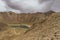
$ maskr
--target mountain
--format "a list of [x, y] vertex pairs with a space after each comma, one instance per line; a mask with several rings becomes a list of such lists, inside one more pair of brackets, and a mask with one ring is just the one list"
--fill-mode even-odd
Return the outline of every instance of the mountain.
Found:
[[13, 12], [0, 12], [0, 22], [3, 22], [1, 21], [8, 23], [6, 22], [11, 23], [12, 21], [12, 23], [17, 21], [16, 18], [17, 20], [17, 15]]
[[27, 14], [28, 13], [23, 13], [17, 14], [13, 12], [0, 12], [0, 40], [60, 40], [60, 12], [48, 11], [50, 12], [40, 13], [42, 12], [33, 13], [29, 13]]
[[39, 23], [39, 22], [35, 24], [33, 29], [29, 30], [22, 36], [21, 37], [19, 40], [60, 40], [59, 37], [60, 39], [60, 12], [56, 12], [58, 13], [54, 13], [50, 14], [50, 16], [46, 18], [48, 19], [46, 19], [41, 23]]
[[[0, 23], [2, 20], [3, 22], [14, 23], [18, 22], [18, 23], [27, 23], [28, 22], [29, 23], [29, 22], [32, 22], [36, 20], [37, 21], [38, 20], [38, 21], [42, 21], [43, 18], [45, 18], [45, 15], [48, 15], [49, 12], [49, 16], [51, 13], [54, 13], [54, 11], [50, 11], [45, 13], [37, 12], [37, 13], [20, 13], [20, 14], [14, 13], [14, 12], [0, 12]], [[50, 12], [52, 12], [50, 13]], [[39, 17], [40, 17], [40, 18]], [[42, 17], [42, 18], [41, 17]], [[41, 19], [40, 19], [41, 18]], [[20, 21], [20, 22], [19, 22]]]

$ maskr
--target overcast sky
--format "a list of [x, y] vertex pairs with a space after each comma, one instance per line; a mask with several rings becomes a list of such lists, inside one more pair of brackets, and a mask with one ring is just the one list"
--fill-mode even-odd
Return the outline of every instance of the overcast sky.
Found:
[[53, 6], [52, 5], [52, 9], [56, 11], [60, 11], [60, 0], [56, 0]]
[[[44, 11], [48, 11], [50, 6], [52, 7], [50, 9], [55, 11], [60, 11], [60, 0], [56, 0], [56, 1], [54, 0], [54, 3], [52, 3], [50, 0], [46, 0], [46, 1], [48, 1], [48, 2], [45, 2], [45, 0], [43, 0], [44, 2], [39, 4], [36, 0], [27, 0], [25, 1], [25, 0], [11, 0], [11, 3], [7, 2], [7, 0], [4, 0], [4, 1], [0, 0], [0, 11], [4, 12], [3, 11], [13, 11], [13, 12], [37, 12], [38, 11], [38, 12], [44, 12]], [[51, 6], [51, 4], [54, 4]], [[42, 2], [42, 1], [41, 1]], [[49, 3], [50, 3], [50, 4]], [[50, 6], [49, 5], [50, 5]]]

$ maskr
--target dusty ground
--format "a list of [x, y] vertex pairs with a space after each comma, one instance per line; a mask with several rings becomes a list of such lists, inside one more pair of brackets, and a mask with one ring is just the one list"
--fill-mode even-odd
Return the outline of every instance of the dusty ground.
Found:
[[[41, 13], [38, 13], [38, 14], [35, 13], [35, 14], [14, 14], [14, 15], [11, 14], [11, 15], [8, 16], [9, 17], [9, 19], [8, 18], [4, 19], [3, 15], [1, 14], [0, 15], [2, 15], [0, 19], [1, 19], [1, 22], [0, 22], [0, 40], [60, 40], [60, 13], [58, 12], [59, 13], [41, 14]], [[26, 27], [30, 27], [25, 29], [25, 27], [18, 27], [19, 26], [19, 24], [30, 25]], [[12, 27], [10, 26], [11, 24], [17, 26], [17, 27], [14, 27], [12, 26]], [[6, 14], [4, 14], [5, 17], [7, 17], [5, 16]], [[4, 26], [1, 25], [3, 24]], [[6, 21], [6, 20], [8, 20]], [[8, 14], [7, 14], [8, 15]], [[12, 16], [11, 15], [12, 15]], [[10, 19], [10, 20], [9, 19]], [[5, 21], [4, 21], [5, 20]], [[14, 21], [13, 21], [14, 20]], [[7, 21], [8, 21], [8, 22]]]

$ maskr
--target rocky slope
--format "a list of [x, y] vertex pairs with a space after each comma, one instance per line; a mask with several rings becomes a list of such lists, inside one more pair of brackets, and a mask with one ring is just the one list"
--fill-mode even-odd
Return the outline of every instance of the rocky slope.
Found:
[[[0, 15], [0, 21], [1, 19], [0, 24], [6, 25], [5, 26], [5, 27], [1, 25], [0, 28], [2, 31], [0, 31], [0, 40], [60, 40], [60, 12], [54, 13], [56, 12], [51, 11], [44, 13], [36, 12], [38, 13], [29, 14], [31, 13], [27, 14], [22, 13], [24, 14], [16, 14], [12, 12], [10, 12], [0, 13], [1, 17]], [[11, 24], [9, 23], [14, 24], [25, 24], [30, 25], [30, 28], [29, 29], [25, 31], [24, 29], [16, 29], [18, 28], [12, 29], [11, 27], [7, 27], [9, 26], [3, 23], [6, 23]], [[1, 26], [2, 26], [2, 27], [1, 28]], [[2, 30], [2, 28], [3, 28], [3, 29]], [[5, 28], [5, 29], [4, 30], [4, 28]]]
[[15, 19], [17, 19], [17, 15], [13, 12], [0, 12], [0, 22], [3, 22], [1, 21], [11, 23], [18, 21]]
[[35, 24], [38, 25], [33, 29], [28, 32], [24, 35], [22, 37], [20, 40], [60, 40], [60, 13], [53, 13], [53, 14], [49, 16], [47, 20], [46, 20], [42, 23], [38, 24], [40, 23]]
[[[54, 11], [48, 11], [50, 12], [43, 13], [38, 12], [36, 13], [30, 13], [26, 14], [28, 13], [23, 13], [17, 14], [13, 12], [0, 12], [0, 22], [3, 21], [4, 22], [13, 23], [17, 23], [17, 21], [20, 23], [24, 23], [29, 22], [27, 23], [35, 21], [36, 19], [36, 21], [39, 20], [37, 21], [41, 20], [42, 22], [41, 18], [42, 19], [41, 17], [45, 17], [45, 15], [49, 15], [47, 13], [49, 13], [50, 16], [51, 13], [54, 13]], [[40, 16], [41, 19], [39, 19]], [[37, 13], [38, 13], [38, 14], [37, 15]]]

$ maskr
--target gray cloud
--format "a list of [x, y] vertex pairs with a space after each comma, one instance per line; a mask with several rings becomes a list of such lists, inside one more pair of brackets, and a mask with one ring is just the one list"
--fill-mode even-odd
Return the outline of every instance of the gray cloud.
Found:
[[[3, 9], [5, 8], [7, 12], [8, 11], [21, 12], [45, 12], [51, 10], [49, 9], [57, 11], [58, 10], [59, 12], [60, 8], [60, 5], [59, 7], [60, 4], [59, 5], [60, 2], [59, 0], [54, 1], [56, 0], [2, 0], [6, 3], [5, 4], [5, 5], [6, 6], [3, 6], [2, 10]], [[1, 3], [1, 5], [2, 3], [3, 5], [4, 3], [1, 2], [1, 1], [3, 1], [1, 0], [0, 1]], [[54, 3], [54, 4], [53, 5], [53, 3]], [[0, 8], [1, 8], [1, 7], [0, 6]]]
[[60, 12], [60, 0], [56, 0], [51, 9], [58, 12], [59, 10]]

